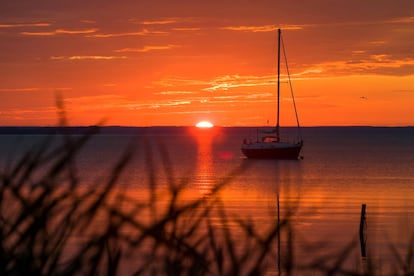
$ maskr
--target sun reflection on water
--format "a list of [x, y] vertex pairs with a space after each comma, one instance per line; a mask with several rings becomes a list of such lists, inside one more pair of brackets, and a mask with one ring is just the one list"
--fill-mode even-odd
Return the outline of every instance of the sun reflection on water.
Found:
[[195, 138], [197, 142], [197, 158], [196, 171], [194, 183], [195, 187], [198, 191], [198, 192], [204, 196], [210, 194], [212, 189], [215, 184], [215, 180], [213, 166], [213, 142], [214, 138], [217, 134], [218, 128], [199, 128], [197, 127], [192, 129], [192, 133]]

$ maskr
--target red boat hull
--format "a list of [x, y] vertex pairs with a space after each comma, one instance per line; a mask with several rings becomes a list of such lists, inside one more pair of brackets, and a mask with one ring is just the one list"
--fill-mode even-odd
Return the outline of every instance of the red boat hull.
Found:
[[257, 147], [253, 147], [245, 146], [241, 149], [243, 153], [247, 158], [262, 159], [298, 159], [302, 146], [302, 142], [297, 144], [293, 144], [288, 147], [262, 147], [264, 148]]

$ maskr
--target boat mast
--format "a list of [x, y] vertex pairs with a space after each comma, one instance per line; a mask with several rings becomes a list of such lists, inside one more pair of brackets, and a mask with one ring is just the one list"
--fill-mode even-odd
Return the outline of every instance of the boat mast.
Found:
[[280, 106], [280, 99], [279, 101], [280, 95], [280, 48], [281, 34], [281, 30], [279, 27], [278, 32], [278, 47], [277, 62], [278, 66], [277, 71], [277, 109], [276, 128], [276, 136], [279, 141], [280, 135], [280, 126], [279, 122], [280, 110], [279, 112]]

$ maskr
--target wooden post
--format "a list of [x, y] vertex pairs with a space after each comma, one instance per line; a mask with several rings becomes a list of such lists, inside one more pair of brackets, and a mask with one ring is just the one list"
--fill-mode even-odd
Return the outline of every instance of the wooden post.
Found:
[[277, 255], [278, 263], [278, 275], [281, 275], [281, 239], [280, 234], [281, 236], [280, 225], [280, 203], [279, 192], [277, 192], [277, 245], [278, 251]]
[[364, 259], [366, 256], [366, 219], [365, 215], [366, 211], [366, 204], [362, 204], [361, 214], [359, 231], [361, 250], [361, 255]]

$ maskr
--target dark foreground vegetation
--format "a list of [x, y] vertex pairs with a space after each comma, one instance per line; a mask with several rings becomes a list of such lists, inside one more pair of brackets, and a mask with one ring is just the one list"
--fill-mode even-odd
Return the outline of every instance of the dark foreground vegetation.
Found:
[[[358, 248], [359, 244], [356, 240], [337, 254], [314, 258], [309, 254], [309, 260], [296, 260], [294, 252], [295, 231], [291, 221], [298, 206], [291, 206], [281, 215], [276, 210], [273, 217], [269, 215], [270, 227], [263, 229], [249, 220], [229, 216], [220, 197], [220, 191], [247, 167], [241, 166], [219, 181], [208, 196], [184, 201], [179, 200], [189, 181], [175, 179], [167, 151], [162, 147], [163, 167], [168, 178], [168, 189], [166, 205], [160, 208], [156, 173], [153, 168], [150, 148], [145, 151], [148, 168], [148, 201], [141, 201], [117, 189], [117, 184], [135, 150], [129, 147], [114, 165], [106, 178], [95, 185], [83, 185], [77, 174], [76, 156], [99, 129], [94, 127], [83, 134], [75, 136], [62, 135], [62, 143], [53, 146], [48, 139], [2, 168], [0, 188], [0, 275], [213, 275], [263, 275], [270, 271], [277, 275], [377, 275], [379, 270], [368, 260], [364, 268], [345, 269], [344, 264]], [[395, 252], [395, 274], [414, 275], [414, 252], [412, 242], [404, 259]], [[317, 249], [317, 245], [308, 247], [309, 253]], [[283, 236], [285, 242], [281, 244], [279, 238]]]

